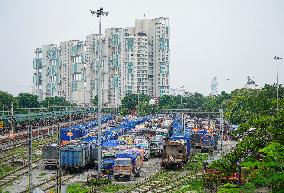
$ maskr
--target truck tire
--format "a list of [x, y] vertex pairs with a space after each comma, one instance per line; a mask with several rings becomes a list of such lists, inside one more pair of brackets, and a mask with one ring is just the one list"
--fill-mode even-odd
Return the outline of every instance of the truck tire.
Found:
[[137, 170], [136, 175], [135, 173], [135, 177], [140, 177], [141, 175], [140, 170]]
[[129, 179], [129, 181], [133, 181], [134, 179], [134, 174], [130, 174]]

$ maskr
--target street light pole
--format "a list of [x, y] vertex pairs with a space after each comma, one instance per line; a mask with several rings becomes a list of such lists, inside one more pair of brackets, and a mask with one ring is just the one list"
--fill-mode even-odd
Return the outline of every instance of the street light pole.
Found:
[[99, 19], [99, 44], [98, 55], [99, 59], [98, 70], [98, 174], [99, 178], [101, 174], [101, 118], [102, 100], [102, 96], [101, 81], [101, 77], [102, 59], [102, 49], [101, 30], [101, 17], [103, 16], [107, 16], [109, 12], [104, 12], [102, 7], [96, 11], [94, 11], [90, 10], [92, 15], [96, 15]]
[[182, 90], [184, 87], [183, 85], [180, 89], [181, 101], [181, 108], [182, 106]]
[[[277, 68], [277, 89], [276, 90], [277, 94], [276, 92], [277, 96], [277, 113], [279, 109], [279, 102], [278, 104], [279, 98], [279, 85], [278, 78], [278, 74], [279, 70], [277, 65], [276, 70]], [[277, 56], [275, 56], [274, 59], [274, 60], [278, 61], [276, 60], [281, 60], [283, 59]]]

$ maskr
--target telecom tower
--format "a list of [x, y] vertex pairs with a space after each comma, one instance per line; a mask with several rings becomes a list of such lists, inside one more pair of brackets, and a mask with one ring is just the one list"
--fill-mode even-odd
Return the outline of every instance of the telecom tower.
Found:
[[218, 94], [218, 92], [217, 85], [218, 87], [217, 77], [214, 77], [211, 82], [211, 89], [210, 96], [214, 96]]

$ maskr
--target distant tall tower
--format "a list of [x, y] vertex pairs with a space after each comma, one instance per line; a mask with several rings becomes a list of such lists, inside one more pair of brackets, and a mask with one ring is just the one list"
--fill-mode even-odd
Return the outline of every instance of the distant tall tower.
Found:
[[250, 76], [247, 76], [247, 81], [245, 87], [248, 88], [256, 88], [258, 86], [254, 80], [254, 77]]
[[211, 89], [210, 96], [213, 96], [218, 94], [218, 92], [217, 85], [218, 87], [217, 77], [214, 77], [211, 82]]

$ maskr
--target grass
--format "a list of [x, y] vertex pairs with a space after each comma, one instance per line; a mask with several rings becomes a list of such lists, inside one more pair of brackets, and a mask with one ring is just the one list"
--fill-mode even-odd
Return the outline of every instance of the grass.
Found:
[[[98, 180], [94, 179], [87, 184], [79, 183], [73, 184], [68, 187], [68, 193], [85, 193], [89, 192], [94, 189], [100, 192], [118, 192], [120, 191], [127, 192], [133, 189], [138, 188], [142, 184], [135, 184], [123, 185], [115, 184], [110, 181], [106, 179], [100, 179]], [[160, 181], [162, 182], [167, 181], [174, 176], [182, 172], [190, 172], [195, 171], [200, 173], [202, 170], [202, 161], [208, 159], [208, 154], [196, 153], [198, 154], [193, 154], [189, 162], [180, 170], [173, 171], [167, 170], [162, 170], [154, 175], [150, 176], [147, 180], [142, 183], [150, 184], [154, 181]], [[190, 191], [200, 193], [204, 193], [204, 186], [202, 178], [193, 178], [185, 184], [179, 185], [178, 189], [173, 191], [181, 193]]]
[[10, 172], [13, 171], [14, 168], [12, 166], [6, 165], [2, 165], [0, 168], [0, 178], [1, 178]]
[[112, 184], [112, 183], [106, 186], [101, 189], [103, 192], [115, 192], [127, 189], [128, 186], [124, 185]]
[[67, 192], [70, 193], [86, 193], [90, 192], [90, 188], [84, 185], [85, 184], [76, 183], [75, 184], [69, 185], [68, 184]]
[[[8, 151], [6, 151], [8, 152], [2, 155], [4, 156], [9, 155], [21, 155], [23, 156], [22, 159], [27, 156], [27, 150], [28, 150], [26, 146], [21, 146], [12, 149]], [[0, 178], [1, 178], [14, 170], [20, 167], [21, 166], [12, 166], [8, 163], [2, 163], [0, 169]], [[44, 140], [38, 140], [33, 142], [33, 151], [35, 150], [41, 145], [45, 144], [51, 140], [56, 139], [56, 135], [52, 136], [54, 137], [45, 138]], [[40, 158], [42, 156], [40, 155], [34, 154], [33, 156], [33, 160], [36, 160]]]
[[[208, 154], [202, 153], [195, 153], [197, 154], [192, 154], [190, 160], [183, 168], [184, 171], [193, 171], [197, 173], [198, 173], [202, 172], [203, 166], [203, 161], [208, 159]], [[192, 178], [189, 183], [185, 184], [175, 191], [177, 193], [181, 193], [190, 191], [195, 192], [201, 193], [205, 192], [204, 189], [204, 184], [203, 179], [197, 178]]]
[[45, 176], [47, 173], [46, 172], [42, 172], [38, 175], [41, 177]]
[[0, 193], [10, 193], [8, 191], [4, 191], [1, 189], [0, 188]]

